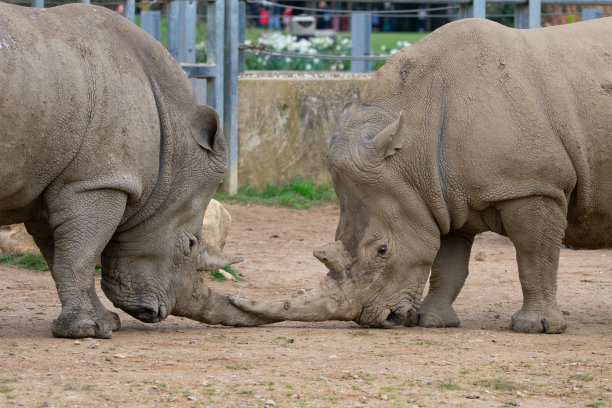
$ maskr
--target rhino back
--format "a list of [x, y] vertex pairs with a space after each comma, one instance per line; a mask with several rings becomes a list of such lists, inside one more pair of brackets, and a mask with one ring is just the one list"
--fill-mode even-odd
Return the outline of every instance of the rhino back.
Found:
[[486, 20], [468, 19], [449, 24], [396, 55], [378, 73], [366, 92], [366, 102], [395, 111], [406, 108], [415, 144], [426, 150], [421, 155], [436, 184], [441, 184], [452, 228], [460, 228], [467, 220], [470, 209], [480, 211], [495, 202], [532, 195], [546, 195], [570, 201], [568, 218], [570, 222], [566, 238], [576, 247], [611, 245], [612, 185], [608, 180], [612, 172], [612, 139], [609, 135], [612, 128], [612, 75], [612, 18], [543, 29], [521, 30], [511, 29]]
[[162, 46], [120, 15], [104, 8], [75, 4], [45, 9], [24, 8], [0, 3], [0, 122], [4, 125], [0, 129], [0, 175], [5, 187], [0, 193], [0, 214], [28, 207], [44, 192], [52, 199], [53, 191], [68, 183], [84, 183], [93, 188], [113, 188], [127, 192], [134, 212], [148, 199], [147, 195], [155, 189], [160, 171], [161, 136], [160, 109], [166, 109], [174, 122], [188, 119], [195, 108], [195, 100], [188, 79]]

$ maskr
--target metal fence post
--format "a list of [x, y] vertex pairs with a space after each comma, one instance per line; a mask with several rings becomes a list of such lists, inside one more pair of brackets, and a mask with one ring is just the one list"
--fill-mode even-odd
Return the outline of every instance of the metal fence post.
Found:
[[458, 19], [469, 18], [486, 18], [486, 0], [472, 0], [471, 3], [460, 4], [459, 13]]
[[526, 29], [527, 28], [537, 28], [541, 27], [541, 0], [528, 0], [527, 4], [520, 4], [515, 5], [514, 20], [514, 27]]
[[180, 30], [179, 26], [180, 22], [179, 18], [180, 14], [180, 0], [172, 0], [167, 2], [167, 45], [166, 47], [171, 56], [178, 62], [180, 58], [179, 41]]
[[159, 10], [141, 10], [141, 28], [159, 42], [161, 38], [161, 14]]
[[196, 22], [196, 14], [197, 2], [194, 0], [183, 0], [177, 2], [180, 4], [179, 13], [178, 58], [178, 62], [195, 63]]
[[[246, 14], [246, 3], [241, 1], [239, 4], [239, 26], [238, 41], [241, 43], [245, 43]], [[244, 51], [240, 50], [239, 53], [239, 72], [244, 72], [245, 68], [245, 55]]]
[[134, 22], [135, 20], [135, 0], [126, 0], [126, 1], [124, 5], [124, 9], [123, 13], [124, 17], [128, 19], [129, 21]]
[[214, 1], [216, 0], [208, 0], [207, 7], [207, 63], [215, 65], [213, 78], [209, 78], [207, 84], [207, 104], [216, 110], [222, 122], [224, 115], [223, 109], [224, 75], [223, 67], [225, 50], [224, 36], [225, 20], [225, 4], [224, 0]]
[[44, 0], [32, 0], [31, 2], [31, 6], [34, 8], [44, 8]]
[[238, 137], [238, 79], [239, 63], [238, 52], [239, 20], [239, 0], [227, 0], [225, 14], [225, 53], [223, 67], [225, 74], [225, 81], [224, 92], [225, 96], [223, 114], [224, 131], [228, 146], [228, 173], [226, 176], [226, 183], [228, 192], [231, 196], [238, 192], [238, 155], [239, 151], [238, 146], [239, 142]]
[[601, 18], [604, 16], [603, 9], [587, 8], [583, 8], [581, 13], [581, 17], [582, 21], [585, 21], [593, 19]]
[[[351, 39], [352, 43], [351, 56], [367, 56], [371, 55], [371, 39], [372, 17], [370, 13], [353, 13], [351, 16]], [[371, 71], [371, 61], [351, 61], [351, 72], [356, 73], [361, 73]]]

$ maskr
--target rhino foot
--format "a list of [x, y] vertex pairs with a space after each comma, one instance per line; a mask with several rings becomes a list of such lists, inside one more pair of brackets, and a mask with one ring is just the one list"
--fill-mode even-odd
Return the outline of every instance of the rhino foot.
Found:
[[460, 324], [460, 320], [451, 305], [444, 307], [436, 306], [438, 307], [430, 306], [424, 303], [419, 310], [418, 315], [418, 326], [429, 328], [440, 327], [458, 327]]
[[55, 337], [70, 338], [84, 338], [88, 337], [103, 338], [111, 338], [112, 334], [112, 328], [115, 326], [119, 327], [120, 325], [118, 316], [114, 313], [109, 311], [107, 315], [102, 315], [94, 314], [94, 316], [81, 309], [76, 309], [66, 310], [62, 309], [62, 311], [58, 317], [52, 324], [52, 333]]
[[111, 331], [115, 331], [120, 329], [121, 326], [120, 319], [117, 313], [116, 313], [106, 310], [102, 315], [102, 319], [107, 322], [107, 323], [110, 327]]
[[511, 329], [514, 331], [526, 333], [563, 333], [566, 329], [566, 323], [562, 313], [557, 307], [549, 307], [543, 310], [526, 310], [522, 308], [512, 316], [511, 323]]

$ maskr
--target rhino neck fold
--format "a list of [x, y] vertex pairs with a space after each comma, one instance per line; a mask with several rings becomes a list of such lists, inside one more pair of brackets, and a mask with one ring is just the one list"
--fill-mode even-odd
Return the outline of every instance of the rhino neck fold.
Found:
[[159, 122], [159, 141], [160, 145], [158, 175], [155, 185], [142, 206], [131, 206], [129, 202], [124, 217], [120, 226], [118, 227], [117, 232], [126, 231], [143, 222], [156, 213], [166, 200], [170, 192], [172, 185], [172, 165], [175, 160], [175, 156], [174, 151], [177, 144], [176, 135], [180, 133], [178, 129], [174, 129], [172, 125], [173, 121], [163, 100], [159, 95], [161, 91], [156, 83], [151, 80], [150, 82], [155, 99]]

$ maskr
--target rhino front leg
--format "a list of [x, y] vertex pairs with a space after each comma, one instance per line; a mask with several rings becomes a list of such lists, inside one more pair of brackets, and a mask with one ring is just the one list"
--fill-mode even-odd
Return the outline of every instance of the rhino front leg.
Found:
[[[35, 242], [41, 251], [51, 271], [53, 271], [55, 251], [55, 244], [53, 235], [53, 231], [48, 223], [44, 220], [39, 220], [26, 223], [26, 229], [32, 236]], [[95, 282], [92, 275], [92, 281], [88, 293], [89, 298], [94, 309], [99, 317], [110, 327], [112, 331], [120, 329], [120, 320], [117, 314], [106, 309], [97, 296], [95, 289]]]
[[[36, 220], [38, 221], [29, 222], [25, 224], [27, 230], [33, 238], [36, 244], [40, 250], [50, 270], [53, 271], [53, 263], [55, 251], [55, 247], [53, 231], [46, 220]], [[96, 312], [107, 324], [113, 331], [120, 329], [120, 320], [117, 314], [106, 309], [97, 296], [95, 289], [95, 282], [93, 279], [88, 292], [90, 300]]]
[[65, 186], [58, 197], [49, 206], [50, 216], [49, 223], [54, 232], [54, 251], [52, 273], [63, 309], [52, 325], [52, 334], [57, 337], [78, 338], [85, 337], [111, 338], [113, 328], [119, 328], [119, 320], [117, 315], [107, 310], [98, 299], [94, 287], [94, 271], [97, 258], [115, 231], [123, 215], [126, 203], [126, 196], [123, 192], [112, 190], [75, 191], [69, 186]]
[[566, 322], [556, 302], [557, 274], [560, 248], [566, 227], [566, 203], [546, 197], [531, 197], [522, 199], [510, 200], [497, 204], [505, 230], [515, 246], [520, 279], [523, 295], [523, 307], [512, 316], [511, 328], [515, 331], [530, 333], [560, 333], [566, 329]]
[[432, 267], [429, 291], [418, 312], [420, 326], [427, 327], [459, 327], [460, 321], [452, 306], [452, 304], [461, 290], [468, 275], [469, 256], [474, 239], [474, 235], [456, 231], [452, 231], [441, 238], [441, 245]]

